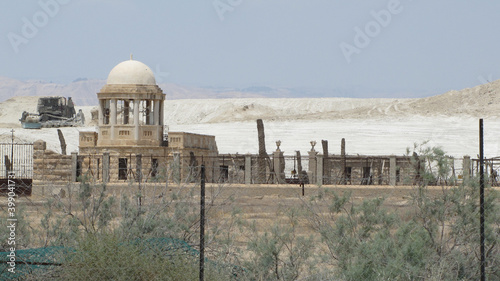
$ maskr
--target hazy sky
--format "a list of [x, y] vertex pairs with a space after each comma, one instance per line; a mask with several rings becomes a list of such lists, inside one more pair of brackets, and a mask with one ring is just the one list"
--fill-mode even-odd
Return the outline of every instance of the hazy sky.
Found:
[[135, 58], [150, 66], [162, 82], [208, 87], [236, 87], [263, 86], [328, 89], [346, 89], [366, 92], [366, 96], [418, 96], [441, 93], [447, 90], [470, 87], [500, 78], [500, 1], [430, 0], [224, 0], [176, 0], [164, 1], [100, 0], [57, 0], [19, 1], [3, 0], [0, 12], [0, 75], [22, 80], [33, 79], [62, 82], [69, 82], [77, 78], [105, 79], [112, 68], [133, 53]]

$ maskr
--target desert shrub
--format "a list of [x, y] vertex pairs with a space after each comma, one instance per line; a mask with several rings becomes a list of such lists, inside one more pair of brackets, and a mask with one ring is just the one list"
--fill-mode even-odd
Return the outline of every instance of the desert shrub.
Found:
[[[29, 220], [27, 220], [26, 207], [20, 204], [17, 204], [15, 212], [15, 217], [17, 220], [16, 224], [16, 228], [15, 247], [20, 248], [28, 247], [31, 243], [33, 238], [31, 234]], [[0, 252], [6, 251], [13, 245], [9, 245], [10, 228], [8, 228], [9, 222], [7, 221], [9, 213], [6, 207], [2, 207], [2, 211], [0, 213]]]
[[[445, 186], [451, 181], [455, 182], [451, 169], [450, 159], [442, 149], [415, 145], [408, 153], [414, 166], [419, 168], [418, 179], [404, 207], [407, 212], [401, 213], [397, 207], [389, 209], [383, 197], [357, 201], [347, 192], [340, 193], [332, 189], [318, 188], [316, 194], [299, 205], [281, 207], [274, 222], [260, 225], [243, 220], [240, 211], [233, 206], [231, 196], [220, 201], [222, 186], [214, 187], [207, 199], [206, 256], [211, 262], [207, 263], [207, 280], [475, 280], [479, 279], [479, 219], [478, 178], [472, 178], [455, 187]], [[151, 247], [145, 242], [155, 238], [180, 239], [195, 249], [199, 242], [199, 198], [194, 185], [177, 185], [169, 191], [158, 184], [159, 193], [148, 194], [142, 189], [117, 196], [102, 185], [83, 183], [67, 199], [55, 198], [47, 200], [39, 225], [35, 227], [29, 224], [29, 219], [20, 219], [18, 240], [23, 246], [63, 246], [73, 249], [65, 258], [64, 265], [42, 273], [38, 272], [27, 276], [33, 280], [75, 279], [82, 280], [193, 280], [198, 278], [198, 256], [185, 250], [165, 250], [160, 247]], [[486, 267], [488, 280], [500, 280], [500, 212], [498, 192], [491, 188], [486, 188]], [[440, 190], [430, 192], [429, 184], [443, 184]], [[2, 227], [0, 235], [4, 244], [6, 227]], [[247, 238], [248, 244], [241, 243], [241, 238]], [[17, 215], [26, 216], [21, 209]], [[241, 269], [228, 264], [242, 265]]]
[[250, 256], [244, 264], [246, 271], [245, 278], [251, 280], [296, 280], [306, 272], [311, 271], [314, 266], [309, 260], [314, 251], [314, 240], [312, 236], [300, 235], [298, 230], [299, 224], [299, 219], [303, 217], [299, 209], [293, 208], [286, 208], [277, 215], [285, 217], [284, 221], [275, 222], [270, 229], [266, 230], [261, 235], [259, 232], [255, 222], [248, 225], [251, 231], [251, 238], [247, 246]]
[[[115, 235], [109, 234], [98, 234], [96, 235], [88, 235], [80, 240], [74, 252], [70, 253], [60, 270], [58, 279], [63, 280], [176, 280], [196, 280], [198, 276], [198, 257], [189, 252], [189, 248], [181, 247], [177, 249], [167, 249], [163, 247], [153, 247], [148, 244], [148, 240], [139, 240], [125, 241]], [[222, 270], [212, 263], [206, 263], [206, 280], [228, 280], [231, 276], [231, 271]]]
[[[440, 148], [419, 148], [420, 155], [411, 161], [424, 161], [427, 165], [421, 165], [420, 180], [414, 188], [412, 198], [408, 203], [409, 213], [402, 215], [383, 207], [383, 198], [364, 200], [359, 204], [354, 203], [349, 192], [339, 195], [335, 192], [326, 190], [313, 197], [303, 205], [309, 219], [309, 225], [320, 235], [322, 244], [320, 256], [324, 262], [335, 269], [329, 278], [344, 280], [479, 280], [479, 218], [478, 179], [474, 178], [456, 187], [442, 187], [438, 195], [429, 193], [428, 185], [449, 180], [450, 169], [449, 158]], [[498, 192], [487, 187], [485, 213], [487, 214], [486, 221], [487, 276], [492, 280], [500, 280], [500, 213], [498, 203]], [[327, 202], [329, 207], [326, 211], [320, 208]]]
[[[24, 247], [32, 248], [61, 246], [72, 250], [63, 263], [62, 267], [44, 267], [26, 277], [35, 280], [72, 279], [87, 280], [192, 280], [198, 277], [198, 260], [196, 248], [199, 242], [199, 200], [196, 196], [194, 186], [180, 185], [166, 193], [164, 186], [154, 185], [160, 192], [154, 194], [124, 188], [124, 192], [116, 198], [116, 191], [111, 193], [105, 185], [94, 184], [83, 181], [75, 188], [68, 188], [68, 198], [61, 198], [57, 196], [47, 199], [42, 208], [41, 217], [38, 222], [30, 222], [37, 227], [31, 227], [29, 219], [19, 220], [24, 224], [16, 242], [23, 242]], [[206, 273], [210, 280], [224, 280], [231, 277], [236, 268], [227, 262], [236, 261], [236, 254], [232, 229], [238, 225], [238, 212], [230, 207], [231, 199], [223, 200], [224, 210], [216, 204], [219, 190], [212, 190], [207, 199], [206, 256], [210, 261]], [[190, 247], [190, 254], [180, 251], [159, 252], [155, 250], [144, 251], [145, 244], [128, 242], [133, 241], [148, 241], [155, 238], [178, 239]], [[224, 220], [211, 219], [216, 215], [223, 216]], [[231, 213], [226, 220], [226, 211]], [[18, 217], [24, 215], [20, 210]], [[31, 237], [28, 242], [24, 237]]]

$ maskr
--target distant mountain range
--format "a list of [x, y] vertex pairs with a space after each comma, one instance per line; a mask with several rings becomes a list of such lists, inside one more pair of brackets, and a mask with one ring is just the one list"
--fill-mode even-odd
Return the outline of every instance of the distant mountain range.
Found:
[[[89, 80], [84, 78], [80, 78], [68, 84], [61, 84], [49, 82], [29, 80], [30, 81], [21, 81], [5, 77], [0, 77], [0, 102], [16, 96], [63, 96], [67, 97], [71, 96], [76, 104], [81, 106], [98, 104], [96, 95], [105, 84], [106, 80]], [[291, 97], [297, 94], [296, 91], [285, 89], [276, 89], [268, 87], [251, 87], [242, 89], [226, 88], [208, 88], [190, 87], [182, 86], [171, 83], [164, 83], [159, 85], [167, 96], [167, 99], [209, 99], [232, 98], [252, 98], [275, 97]]]
[[[381, 92], [372, 92], [368, 94], [364, 91], [357, 89], [342, 90], [297, 88], [276, 88], [265, 86], [254, 86], [243, 88], [229, 88], [201, 87], [183, 86], [171, 83], [161, 83], [159, 85], [163, 90], [169, 100], [180, 99], [210, 99], [233, 98], [300, 98], [331, 97], [347, 97], [388, 96]], [[92, 80], [84, 78], [79, 78], [68, 84], [61, 84], [37, 80], [22, 81], [0, 76], [0, 102], [16, 96], [59, 96], [72, 97], [77, 106], [97, 105], [97, 97], [96, 95], [105, 84], [106, 80]], [[408, 95], [404, 93], [396, 97], [404, 97]]]
[[0, 77], [0, 101], [4, 101], [12, 97], [19, 96], [59, 96], [72, 97], [74, 101], [77, 105], [93, 105], [97, 104], [97, 99], [96, 94], [102, 87], [105, 83], [105, 81], [99, 80], [82, 80], [73, 82], [69, 84], [60, 84], [42, 81], [21, 81], [4, 77]]

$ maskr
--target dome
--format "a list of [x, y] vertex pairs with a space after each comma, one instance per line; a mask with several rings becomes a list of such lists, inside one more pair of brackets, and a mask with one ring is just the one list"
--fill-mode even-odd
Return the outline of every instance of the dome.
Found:
[[154, 75], [152, 71], [148, 66], [141, 62], [132, 59], [120, 63], [113, 68], [109, 74], [107, 80], [107, 84], [131, 84], [152, 85], [156, 85], [156, 81]]

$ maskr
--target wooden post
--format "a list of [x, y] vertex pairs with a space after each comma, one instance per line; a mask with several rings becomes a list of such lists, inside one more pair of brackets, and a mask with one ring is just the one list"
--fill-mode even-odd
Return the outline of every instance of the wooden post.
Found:
[[297, 171], [299, 182], [299, 184], [302, 189], [302, 196], [306, 195], [305, 194], [305, 183], [307, 175], [305, 171], [302, 170], [301, 158], [301, 154], [300, 151], [296, 151], [297, 165]]
[[346, 157], [345, 142], [345, 138], [342, 138], [341, 143], [341, 184], [345, 185], [347, 184], [346, 173]]
[[322, 140], [323, 156], [323, 173], [325, 177], [325, 178], [323, 181], [324, 184], [330, 184], [330, 170], [328, 148], [328, 140]]
[[5, 170], [6, 174], [5, 173], [5, 178], [8, 178], [8, 175], [11, 170], [11, 164], [8, 156], [6, 154], [4, 157]]
[[479, 174], [480, 186], [479, 190], [480, 192], [480, 265], [481, 281], [486, 281], [485, 267], [486, 263], [485, 252], [485, 212], [484, 189], [485, 185], [484, 180], [484, 147], [483, 142], [484, 144], [483, 133], [483, 119], [479, 119], [479, 140], [480, 170]]
[[264, 127], [262, 119], [257, 119], [258, 140], [259, 146], [259, 152], [257, 164], [258, 164], [257, 177], [257, 182], [260, 183], [264, 183], [266, 180], [266, 163], [269, 156], [267, 154], [265, 144], [265, 138]]
[[141, 154], [137, 154], [136, 157], [136, 181], [140, 183], [142, 182], [142, 156]]
[[142, 181], [142, 154], [137, 154], [136, 157], [136, 180], [138, 183], [138, 195], [139, 211], [141, 210], [142, 202], [142, 196], [143, 198], [142, 191], [141, 183]]
[[62, 131], [59, 129], [57, 129], [59, 139], [61, 148], [61, 153], [62, 155], [66, 155], [66, 144]]
[[383, 172], [383, 164], [382, 164], [384, 160], [380, 160], [380, 158], [377, 162], [377, 172], [378, 170], [377, 175], [378, 173], [377, 179], [378, 177], [377, 183], [378, 185], [382, 185], [382, 180], [383, 176], [382, 178]]
[[296, 151], [297, 165], [297, 172], [299, 176], [299, 178], [302, 172], [301, 155], [300, 151]]
[[205, 167], [202, 163], [201, 168], [201, 181], [200, 208], [200, 245], [199, 268], [199, 280], [202, 281], [204, 280], [204, 266], [205, 238]]

